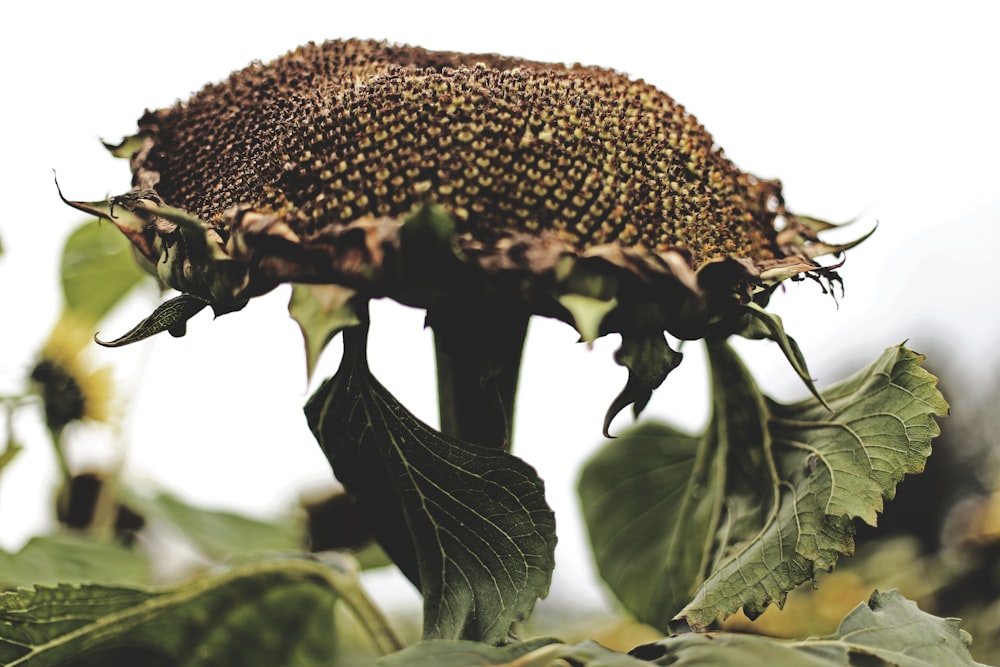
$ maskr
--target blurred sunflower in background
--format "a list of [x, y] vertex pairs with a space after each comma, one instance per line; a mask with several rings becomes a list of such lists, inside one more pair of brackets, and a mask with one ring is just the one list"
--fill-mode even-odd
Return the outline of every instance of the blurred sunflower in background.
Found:
[[113, 384], [112, 369], [108, 366], [97, 366], [85, 350], [92, 341], [92, 328], [89, 322], [82, 321], [68, 311], [62, 315], [41, 348], [38, 359], [30, 373], [32, 389], [43, 401], [46, 426], [57, 437], [70, 423], [85, 421], [108, 423], [113, 419]]

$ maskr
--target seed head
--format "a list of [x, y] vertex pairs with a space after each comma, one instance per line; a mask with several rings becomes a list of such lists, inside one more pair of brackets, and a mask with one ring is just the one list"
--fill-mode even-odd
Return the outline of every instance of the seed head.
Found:
[[[619, 305], [627, 302], [656, 304], [655, 325], [684, 337], [700, 337], [722, 301], [759, 299], [774, 282], [818, 270], [812, 257], [844, 248], [819, 243], [815, 232], [826, 224], [786, 212], [778, 184], [740, 171], [685, 108], [655, 87], [606, 68], [547, 64], [494, 55], [441, 52], [352, 39], [305, 45], [270, 63], [256, 63], [166, 109], [145, 113], [137, 133], [112, 151], [131, 160], [134, 190], [110, 203], [142, 219], [113, 217], [169, 285], [206, 300], [223, 313], [282, 282], [332, 283], [428, 308], [453, 286], [471, 284], [524, 301], [532, 311], [567, 318], [567, 294]], [[428, 204], [449, 222], [435, 232], [465, 267], [482, 275], [448, 279], [429, 290], [421, 277], [439, 270], [439, 255], [418, 259], [412, 242], [408, 260], [403, 223]], [[602, 330], [633, 325], [635, 319], [620, 308]]]

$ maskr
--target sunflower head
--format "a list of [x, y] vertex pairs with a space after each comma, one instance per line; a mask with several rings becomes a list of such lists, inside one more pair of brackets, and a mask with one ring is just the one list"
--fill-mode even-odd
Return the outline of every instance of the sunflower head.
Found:
[[779, 183], [738, 170], [699, 122], [672, 98], [649, 84], [608, 69], [541, 63], [493, 55], [440, 52], [352, 39], [303, 46], [270, 63], [255, 64], [169, 108], [148, 112], [140, 119], [138, 132], [110, 150], [131, 162], [133, 190], [101, 206], [73, 204], [116, 222], [165, 283], [185, 293], [186, 297], [115, 343], [130, 342], [160, 330], [183, 333], [183, 320], [208, 303], [219, 313], [232, 311], [282, 282], [335, 285], [364, 299], [386, 296], [431, 311], [460, 309], [473, 300], [501, 304], [503, 308], [559, 318], [574, 325], [585, 339], [617, 331], [625, 338], [662, 341], [664, 330], [683, 340], [735, 333], [747, 326], [742, 307], [763, 303], [779, 281], [826, 273], [814, 258], [845, 249], [820, 242], [816, 234], [831, 225], [786, 211]]

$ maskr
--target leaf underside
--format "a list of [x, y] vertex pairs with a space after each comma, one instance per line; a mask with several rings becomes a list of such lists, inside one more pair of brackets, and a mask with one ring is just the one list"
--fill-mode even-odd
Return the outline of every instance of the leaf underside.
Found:
[[153, 313], [125, 334], [113, 340], [105, 341], [95, 337], [95, 342], [105, 347], [119, 347], [143, 340], [163, 331], [167, 331], [175, 337], [182, 337], [186, 332], [186, 322], [210, 304], [207, 300], [188, 294], [182, 294], [159, 305]]
[[543, 484], [531, 466], [501, 450], [473, 445], [440, 433], [414, 418], [370, 373], [364, 360], [364, 326], [344, 331], [345, 354], [339, 371], [314, 394], [305, 408], [309, 423], [340, 481], [353, 497], [380, 544], [424, 596], [424, 638], [471, 639], [495, 644], [506, 638], [511, 624], [528, 616], [537, 598], [546, 595], [554, 562], [555, 531], [553, 514], [545, 502]]
[[891, 499], [904, 475], [921, 471], [938, 429], [933, 417], [947, 414], [947, 405], [935, 386], [936, 379], [920, 367], [921, 357], [901, 346], [890, 348], [867, 370], [822, 394], [828, 409], [816, 398], [787, 406], [763, 397], [737, 356], [723, 343], [709, 343], [714, 400], [713, 417], [705, 433], [697, 438], [658, 424], [643, 424], [611, 443], [585, 466], [579, 488], [598, 569], [623, 604], [641, 621], [663, 628], [672, 623], [699, 629], [742, 608], [752, 619], [772, 603], [782, 604], [787, 591], [814, 577], [817, 569], [830, 570], [840, 555], [853, 553], [853, 518], [873, 524], [886, 499]]

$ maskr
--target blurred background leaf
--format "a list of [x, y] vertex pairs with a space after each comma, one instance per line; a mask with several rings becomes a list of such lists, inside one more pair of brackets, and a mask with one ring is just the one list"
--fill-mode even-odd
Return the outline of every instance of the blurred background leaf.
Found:
[[217, 561], [223, 561], [233, 557], [264, 551], [300, 551], [306, 547], [306, 535], [303, 517], [294, 515], [270, 521], [266, 521], [227, 511], [214, 510], [193, 506], [166, 492], [159, 492], [150, 497], [123, 487], [120, 491], [122, 501], [133, 511], [151, 521], [162, 521], [175, 529], [180, 536], [189, 541], [203, 554]]
[[64, 246], [60, 266], [60, 277], [66, 307], [80, 317], [95, 323], [105, 316], [121, 299], [145, 278], [151, 279], [139, 266], [134, 258], [131, 244], [121, 232], [112, 225], [93, 219], [79, 225], [69, 236]]
[[147, 557], [118, 543], [99, 540], [82, 535], [59, 534], [34, 537], [17, 553], [12, 554], [0, 551], [0, 588], [7, 589], [33, 585], [53, 585], [64, 582], [95, 582], [105, 584], [149, 584], [151, 580], [151, 570]]
[[0, 664], [36, 667], [60, 665], [90, 666], [116, 664], [171, 665], [190, 667], [226, 664], [268, 667], [279, 664], [310, 666], [329, 665], [336, 652], [333, 604], [357, 585], [352, 576], [325, 564], [305, 559], [286, 559], [251, 563], [171, 589], [147, 590], [92, 585], [43, 587], [0, 595]]

